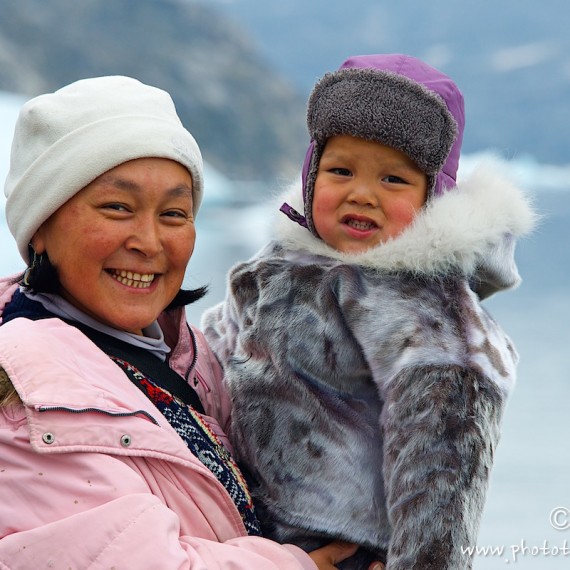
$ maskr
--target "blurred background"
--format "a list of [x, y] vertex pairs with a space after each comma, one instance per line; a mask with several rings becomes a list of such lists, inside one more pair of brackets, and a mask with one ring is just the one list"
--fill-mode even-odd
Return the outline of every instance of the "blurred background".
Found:
[[[275, 194], [298, 175], [308, 141], [305, 124], [305, 103], [315, 80], [353, 54], [397, 52], [418, 56], [450, 75], [464, 92], [467, 118], [460, 178], [488, 153], [506, 159], [509, 172], [532, 197], [543, 219], [535, 233], [519, 243], [517, 257], [524, 283], [516, 290], [494, 296], [485, 304], [512, 337], [521, 355], [518, 384], [508, 406], [480, 534], [474, 569], [495, 570], [508, 565], [527, 570], [570, 568], [570, 482], [569, 423], [570, 392], [568, 368], [570, 293], [567, 283], [570, 276], [570, 36], [567, 32], [570, 10], [567, 0], [549, 0], [521, 5], [520, 0], [432, 0], [428, 2], [369, 0], [289, 0], [275, 3], [255, 0], [0, 0], [0, 180], [6, 179], [13, 126], [20, 106], [26, 99], [84, 77], [114, 74], [128, 75], [170, 91], [183, 121], [199, 142], [206, 162], [206, 198], [197, 220], [198, 240], [186, 279], [186, 286], [210, 285], [210, 295], [187, 310], [190, 320], [198, 325], [203, 309], [223, 299], [227, 269], [235, 262], [251, 256], [270, 236]], [[24, 269], [2, 214], [0, 221], [0, 268], [5, 275]]]

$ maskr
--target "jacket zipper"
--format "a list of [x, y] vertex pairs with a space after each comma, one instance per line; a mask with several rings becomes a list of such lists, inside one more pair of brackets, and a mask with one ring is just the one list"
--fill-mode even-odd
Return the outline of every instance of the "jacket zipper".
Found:
[[[211, 392], [210, 386], [202, 379], [200, 374], [195, 370], [198, 358], [198, 351], [197, 342], [194, 334], [190, 326], [187, 324], [188, 331], [191, 339], [193, 351], [193, 358], [192, 362], [187, 371], [185, 376], [185, 380], [194, 388], [200, 383], [202, 387], [207, 393]], [[195, 382], [190, 382], [190, 375], [195, 371], [194, 378]]]
[[93, 412], [115, 417], [130, 417], [139, 415], [143, 415], [153, 423], [158, 426], [159, 424], [152, 415], [144, 410], [140, 410], [133, 412], [111, 412], [96, 408], [92, 408], [74, 409], [63, 406], [40, 406], [37, 408], [39, 412], [58, 411], [63, 411], [73, 413], [78, 413]]

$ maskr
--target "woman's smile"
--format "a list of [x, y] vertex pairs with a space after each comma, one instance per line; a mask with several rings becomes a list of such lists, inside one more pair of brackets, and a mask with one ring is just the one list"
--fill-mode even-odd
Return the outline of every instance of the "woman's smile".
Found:
[[140, 289], [146, 289], [150, 288], [155, 278], [155, 273], [141, 273], [125, 270], [120, 270], [112, 269], [106, 271], [110, 276], [120, 283], [129, 287], [132, 287]]

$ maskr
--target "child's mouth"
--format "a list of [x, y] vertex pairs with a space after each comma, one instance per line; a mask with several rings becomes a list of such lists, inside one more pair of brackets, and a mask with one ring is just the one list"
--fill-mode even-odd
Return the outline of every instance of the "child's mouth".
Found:
[[351, 218], [347, 220], [346, 219], [345, 223], [352, 228], [356, 229], [360, 231], [367, 231], [375, 228], [378, 226], [374, 222], [370, 221], [358, 220]]

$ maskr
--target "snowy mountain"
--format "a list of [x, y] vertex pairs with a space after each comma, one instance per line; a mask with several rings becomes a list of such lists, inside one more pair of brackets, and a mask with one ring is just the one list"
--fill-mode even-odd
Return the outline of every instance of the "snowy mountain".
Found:
[[183, 122], [197, 139], [207, 160], [222, 173], [235, 179], [272, 178], [278, 173], [291, 172], [298, 162], [305, 139], [302, 96], [281, 76], [270, 68], [242, 28], [231, 19], [204, 3], [181, 0], [16, 0], [0, 0], [0, 90], [20, 93], [31, 96], [50, 91], [83, 77], [106, 75], [128, 75], [166, 90], [171, 94]]
[[570, 89], [570, 36], [567, 32], [570, 4], [565, 0], [546, 0], [522, 4], [519, 0], [433, 0], [429, 2], [353, 0], [349, 3], [329, 0], [289, 0], [280, 3], [263, 0], [89, 0], [0, 0], [0, 90], [36, 95], [85, 76], [119, 73], [127, 74], [169, 90], [173, 96], [183, 120], [197, 138], [209, 162], [226, 175], [236, 179], [272, 179], [293, 173], [302, 159], [306, 145], [305, 102], [313, 82], [327, 71], [335, 68], [348, 56], [356, 53], [401, 52], [422, 57], [454, 78], [465, 94], [467, 114], [464, 152], [471, 154], [491, 149], [509, 159], [529, 156], [543, 164], [570, 165], [570, 116], [567, 111]]
[[261, 0], [210, 0], [208, 4], [233, 17], [247, 29], [274, 70], [280, 72], [307, 95], [315, 80], [326, 71], [334, 69], [350, 55], [369, 53], [399, 52], [421, 57], [454, 78], [465, 94], [467, 122], [463, 151], [471, 153], [491, 148], [509, 158], [529, 155], [544, 163], [570, 164], [570, 114], [567, 109], [570, 98], [570, 35], [568, 31], [570, 4], [565, 0], [547, 0], [523, 3], [519, 0], [432, 0], [428, 2], [352, 0], [348, 2], [324, 0], [290, 0], [278, 3]]

